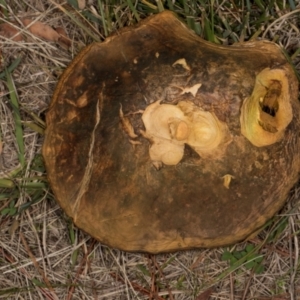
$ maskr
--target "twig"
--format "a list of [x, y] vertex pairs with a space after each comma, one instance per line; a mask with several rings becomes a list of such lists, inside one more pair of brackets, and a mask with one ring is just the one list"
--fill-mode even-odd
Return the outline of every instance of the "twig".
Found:
[[93, 241], [89, 248], [88, 248], [81, 261], [75, 276], [75, 278], [72, 283], [69, 289], [68, 293], [67, 300], [71, 300], [73, 296], [73, 294], [75, 290], [76, 284], [79, 279], [80, 275], [82, 274], [84, 269], [84, 265], [88, 262], [88, 257], [91, 252], [93, 249], [95, 244], [95, 240], [93, 240]]
[[230, 273], [230, 300], [234, 300], [235, 299], [234, 292], [234, 282], [233, 275], [234, 274]]
[[50, 291], [52, 295], [50, 299], [54, 299], [58, 300], [59, 299], [55, 293], [55, 292], [48, 279], [43, 271], [40, 267], [35, 257], [30, 249], [28, 244], [22, 232], [20, 232], [20, 237], [25, 248], [36, 269], [42, 277], [47, 287]]
[[158, 294], [158, 290], [156, 286], [156, 282], [155, 277], [156, 277], [155, 272], [155, 268], [153, 271], [153, 264], [151, 264], [151, 262], [153, 263], [151, 254], [150, 256], [149, 254], [148, 259], [148, 265], [151, 275], [151, 286], [150, 291], [151, 293], [149, 297], [149, 300], [155, 299]]
[[165, 276], [162, 271], [161, 268], [156, 261], [156, 259], [154, 255], [153, 257], [153, 261], [156, 268], [159, 272], [160, 275], [164, 280], [166, 284], [166, 288], [167, 288], [169, 294], [170, 300], [174, 300], [174, 298], [172, 294], [171, 290]]
[[[283, 249], [278, 247], [277, 245], [276, 248], [274, 244], [264, 244], [264, 249], [267, 249], [268, 253], [268, 254], [273, 253], [275, 252], [284, 257], [290, 257], [290, 253], [287, 251]], [[263, 243], [263, 241], [258, 238], [254, 238], [254, 239], [249, 240], [250, 242], [255, 244], [256, 245]], [[292, 254], [293, 256], [294, 259], [294, 254]]]
[[[289, 220], [290, 225], [289, 228], [289, 241], [290, 261], [290, 292], [290, 298], [291, 300], [295, 300], [295, 285], [294, 283], [297, 270], [298, 262], [299, 248], [297, 234], [295, 234], [294, 221], [292, 217], [290, 217]], [[293, 243], [292, 236], [294, 236], [294, 252], [293, 249]]]
[[[132, 287], [137, 291], [145, 295], [149, 296], [149, 300], [150, 298], [151, 292], [145, 288], [134, 282], [130, 281]], [[117, 280], [125, 284], [126, 282], [121, 276], [116, 274], [116, 273], [111, 272], [110, 275], [110, 276], [116, 280]], [[157, 296], [156, 300], [164, 300], [164, 298]]]
[[250, 276], [245, 287], [244, 292], [242, 298], [242, 300], [245, 300], [248, 292], [249, 291], [249, 287], [252, 279], [253, 277], [253, 271], [252, 273], [251, 271]]
[[267, 33], [274, 25], [280, 21], [281, 21], [288, 18], [288, 17], [292, 15], [300, 12], [300, 9], [295, 9], [297, 10], [294, 10], [278, 18], [267, 27], [262, 36], [262, 38], [266, 38], [265, 37]]

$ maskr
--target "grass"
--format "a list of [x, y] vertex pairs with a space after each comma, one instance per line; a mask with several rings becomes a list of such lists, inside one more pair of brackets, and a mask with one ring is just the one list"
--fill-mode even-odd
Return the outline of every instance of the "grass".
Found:
[[0, 163], [0, 299], [210, 299], [250, 299], [271, 300], [296, 299], [300, 292], [299, 236], [300, 230], [299, 185], [291, 191], [284, 208], [269, 222], [258, 236], [248, 241], [224, 248], [194, 250], [158, 255], [127, 253], [104, 246], [76, 228], [59, 208], [47, 183], [46, 173], [40, 153], [45, 126], [44, 117], [59, 76], [75, 55], [86, 45], [94, 41], [102, 41], [109, 35], [123, 27], [134, 25], [149, 15], [168, 9], [176, 12], [187, 25], [201, 37], [214, 43], [227, 44], [261, 38], [274, 41], [283, 48], [300, 76], [300, 6], [295, 0], [284, 1], [274, 0], [267, 1], [169, 0], [93, 0], [81, 11], [76, 0], [70, 0], [66, 2], [41, 0], [18, 1], [0, 0], [0, 22], [8, 22], [25, 16], [35, 18], [54, 27], [63, 26], [73, 43], [69, 51], [63, 49], [58, 45], [37, 38], [25, 32], [26, 42], [15, 42], [5, 38], [1, 40], [0, 101], [0, 140], [3, 144]]

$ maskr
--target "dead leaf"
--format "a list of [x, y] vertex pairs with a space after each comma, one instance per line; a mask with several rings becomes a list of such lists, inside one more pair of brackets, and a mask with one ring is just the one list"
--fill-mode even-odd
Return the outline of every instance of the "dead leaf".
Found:
[[86, 0], [77, 0], [78, 6], [79, 9], [82, 10], [86, 7]]
[[200, 263], [201, 264], [202, 263], [206, 255], [205, 251], [204, 253], [200, 254], [198, 257], [195, 261], [196, 262], [193, 262], [189, 268], [192, 270], [198, 267]]
[[[26, 28], [28, 26], [27, 30], [37, 37], [42, 38], [48, 41], [52, 41], [57, 42], [65, 49], [69, 49], [71, 46], [71, 41], [68, 37], [65, 31], [62, 27], [59, 27], [55, 30], [51, 27], [39, 21], [35, 21], [28, 18], [24, 18], [20, 20]], [[2, 23], [0, 26], [0, 36], [8, 38], [12, 38], [13, 41], [20, 41], [24, 40], [24, 38], [20, 31], [12, 25], [8, 23]], [[12, 24], [18, 25], [14, 21]]]
[[213, 292], [214, 292], [214, 288], [212, 287], [208, 289], [203, 292], [197, 296], [195, 300], [208, 300]]
[[8, 23], [4, 23], [0, 24], [0, 36], [2, 36], [6, 38], [11, 39], [12, 37], [12, 40], [18, 42], [23, 40], [23, 38], [22, 34], [19, 33], [19, 30], [10, 24]]
[[13, 237], [16, 231], [19, 227], [19, 225], [20, 225], [18, 220], [17, 219], [13, 219], [15, 220], [13, 221], [11, 226], [9, 228], [9, 234], [11, 238]]
[[0, 139], [0, 171], [3, 167], [3, 159], [2, 155], [3, 147], [3, 143]]
[[50, 41], [58, 42], [58, 41], [60, 37], [59, 33], [53, 29], [53, 28], [48, 25], [41, 23], [43, 22], [38, 21], [34, 21], [30, 19], [26, 18], [24, 18], [20, 21], [22, 21], [23, 25], [27, 27], [28, 25], [28, 30], [34, 35], [36, 36], [47, 40]]
[[67, 35], [66, 31], [62, 27], [58, 27], [55, 29], [58, 34], [59, 34], [59, 39], [58, 41], [61, 46], [65, 49], [68, 50], [71, 46], [71, 41]]

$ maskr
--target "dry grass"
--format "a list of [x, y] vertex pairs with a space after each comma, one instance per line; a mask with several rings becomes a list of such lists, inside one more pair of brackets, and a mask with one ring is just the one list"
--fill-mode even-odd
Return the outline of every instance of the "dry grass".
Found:
[[[195, 1], [108, 1], [89, 0], [85, 11], [97, 19], [88, 23], [83, 14], [58, 0], [37, 0], [19, 1], [1, 0], [1, 22], [8, 22], [26, 16], [54, 27], [63, 27], [72, 41], [72, 47], [67, 51], [57, 44], [40, 39], [24, 30], [26, 41], [17, 43], [9, 39], [1, 39], [2, 64], [0, 72], [11, 65], [19, 56], [22, 60], [12, 73], [15, 88], [9, 92], [6, 77], [0, 79], [0, 120], [1, 124], [0, 139], [4, 144], [0, 162], [0, 178], [5, 178], [0, 187], [0, 299], [225, 299], [254, 299], [267, 300], [300, 299], [299, 234], [300, 230], [299, 185], [292, 190], [285, 206], [266, 228], [253, 240], [235, 245], [231, 248], [206, 249], [155, 255], [127, 253], [106, 247], [75, 228], [56, 203], [45, 179], [45, 171], [40, 160], [44, 116], [60, 74], [82, 47], [96, 39], [103, 40], [105, 36], [121, 27], [130, 25], [150, 14], [153, 8], [174, 8], [202, 37], [226, 44], [258, 36], [275, 41], [282, 46], [291, 57], [296, 68], [300, 73], [300, 34], [299, 30], [300, 10], [293, 1], [281, 9], [279, 1], [255, 1], [255, 5], [241, 1], [224, 2], [203, 1], [202, 7]], [[255, 254], [263, 257], [261, 274], [248, 266], [250, 257], [245, 258], [231, 266], [221, 259], [225, 249], [244, 255], [242, 251], [249, 244], [255, 245]], [[18, 96], [19, 110], [23, 126], [21, 127], [25, 147], [24, 158], [26, 162], [24, 169], [20, 169], [19, 140], [16, 136], [16, 120], [10, 99], [13, 93]], [[59, 5], [63, 5], [69, 14], [81, 23], [76, 23]], [[215, 15], [214, 24], [210, 23], [212, 10]], [[247, 15], [247, 4], [252, 7]], [[263, 11], [266, 17], [261, 20]]]

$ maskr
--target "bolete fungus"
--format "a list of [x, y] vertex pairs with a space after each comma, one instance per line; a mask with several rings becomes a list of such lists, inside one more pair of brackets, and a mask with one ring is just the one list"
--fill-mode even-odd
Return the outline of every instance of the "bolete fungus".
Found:
[[300, 144], [299, 130], [300, 126], [297, 79], [279, 47], [268, 41], [254, 41], [227, 46], [218, 45], [204, 41], [179, 21], [175, 15], [169, 12], [164, 12], [147, 19], [134, 28], [127, 28], [103, 42], [90, 44], [77, 56], [63, 74], [57, 86], [46, 118], [47, 126], [43, 152], [49, 180], [57, 201], [77, 226], [107, 245], [129, 251], [144, 251], [154, 253], [200, 247], [211, 247], [227, 245], [243, 240], [259, 230], [263, 224], [281, 208], [290, 190], [298, 179]]

